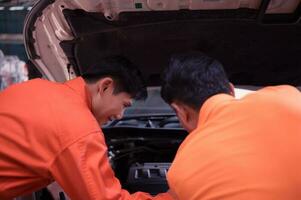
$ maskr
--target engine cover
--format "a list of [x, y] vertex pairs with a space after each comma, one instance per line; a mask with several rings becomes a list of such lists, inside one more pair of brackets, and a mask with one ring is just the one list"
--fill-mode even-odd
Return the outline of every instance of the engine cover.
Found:
[[128, 177], [127, 182], [127, 187], [129, 191], [141, 191], [149, 193], [153, 195], [155, 195], [159, 193], [165, 192], [168, 190], [168, 186], [166, 178], [166, 175], [171, 163], [145, 163], [141, 164], [133, 164], [129, 169]]

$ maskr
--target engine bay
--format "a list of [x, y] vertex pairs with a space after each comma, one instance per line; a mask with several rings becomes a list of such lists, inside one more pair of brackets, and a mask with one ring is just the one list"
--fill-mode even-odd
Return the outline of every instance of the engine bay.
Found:
[[[135, 121], [138, 128], [133, 126], [134, 119], [125, 119], [116, 123], [117, 127], [103, 129], [105, 135], [108, 148], [108, 154], [112, 167], [115, 172], [116, 177], [118, 177], [124, 189], [126, 189], [132, 193], [138, 191], [147, 192], [154, 195], [161, 192], [165, 192], [168, 188], [166, 180], [166, 174], [179, 146], [187, 134], [180, 126], [179, 123], [174, 116], [162, 117], [160, 116], [149, 118], [143, 117]], [[163, 125], [169, 127], [173, 126], [173, 128], [159, 128], [155, 126]], [[128, 127], [118, 127], [122, 125]]]
[[[132, 193], [139, 191], [150, 193], [152, 195], [168, 191], [168, 185], [166, 179], [166, 175], [176, 153], [178, 148], [188, 133], [182, 128], [175, 114], [153, 114], [151, 115], [142, 115], [126, 117], [111, 122], [102, 128], [108, 149], [108, 158], [115, 175], [119, 180], [123, 188]], [[45, 188], [36, 192], [28, 197], [23, 197], [17, 200], [68, 200], [70, 199], [60, 186], [56, 182]]]

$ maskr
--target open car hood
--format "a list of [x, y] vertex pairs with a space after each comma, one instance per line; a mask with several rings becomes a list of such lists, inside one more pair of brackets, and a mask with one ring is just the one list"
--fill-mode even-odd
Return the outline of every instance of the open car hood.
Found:
[[120, 54], [126, 56], [141, 68], [146, 77], [148, 85], [156, 86], [159, 82], [160, 73], [167, 64], [168, 58], [175, 53], [195, 50], [202, 51], [218, 59], [223, 63], [231, 81], [235, 84], [246, 85], [263, 85], [284, 84], [301, 85], [301, 51], [300, 0], [231, 0], [227, 1], [219, 0], [213, 1], [199, 0], [64, 0], [40, 0], [35, 5], [27, 17], [24, 30], [26, 51], [30, 59], [47, 79], [61, 82], [82, 74], [97, 58], [113, 54]]

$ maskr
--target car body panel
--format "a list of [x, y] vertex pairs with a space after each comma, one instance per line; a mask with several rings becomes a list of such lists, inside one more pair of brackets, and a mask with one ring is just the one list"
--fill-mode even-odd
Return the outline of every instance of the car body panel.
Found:
[[[109, 34], [115, 34], [132, 28], [135, 33], [135, 28], [147, 30], [147, 26], [137, 23], [132, 23], [131, 20], [138, 20], [146, 17], [150, 13], [157, 13], [156, 15], [147, 17], [153, 18], [153, 23], [166, 23], [166, 15], [175, 16], [182, 16], [181, 20], [186, 19], [183, 16], [191, 13], [201, 12], [197, 19], [206, 22], [199, 25], [208, 28], [208, 32], [218, 31], [210, 28], [211, 24], [215, 24], [218, 29], [226, 29], [226, 26], [219, 25], [228, 23], [233, 32], [225, 30], [220, 34], [237, 34], [238, 29], [252, 29], [256, 27], [261, 28], [262, 34], [255, 37], [268, 37], [264, 32], [266, 29], [266, 34], [280, 29], [266, 26], [259, 21], [261, 10], [266, 18], [278, 16], [283, 16], [288, 19], [299, 19], [298, 13], [300, 9], [300, 0], [294, 0], [289, 1], [283, 0], [274, 0], [268, 1], [252, 0], [204, 1], [154, 0], [93, 0], [76, 0], [72, 1], [66, 0], [40, 0], [33, 7], [26, 20], [24, 30], [26, 50], [31, 61], [37, 66], [44, 76], [50, 80], [62, 82], [80, 75], [83, 71], [78, 69], [85, 65], [75, 54], [78, 48], [75, 44], [83, 42], [88, 37], [92, 38], [96, 34], [100, 34], [104, 32], [112, 32]], [[73, 15], [67, 16], [65, 11], [74, 12], [80, 10], [85, 13], [92, 14], [92, 18], [96, 16], [101, 18], [104, 22], [98, 26], [108, 24], [108, 28], [103, 28], [93, 29], [89, 32], [85, 32], [81, 35], [77, 36], [78, 29], [73, 28], [74, 22], [70, 19], [65, 19]], [[285, 24], [290, 29], [300, 29], [300, 23], [295, 23], [292, 25]], [[252, 41], [262, 43], [262, 41], [251, 38], [251, 41], [245, 38], [246, 45]], [[64, 48], [63, 50], [62, 44], [66, 44], [72, 53], [68, 54]], [[290, 33], [283, 33], [283, 37], [295, 37]], [[240, 35], [229, 36], [229, 42], [235, 37], [240, 37]], [[213, 38], [208, 37], [203, 40], [213, 40]], [[249, 25], [247, 26], [240, 25], [244, 23]], [[136, 41], [132, 39], [133, 44], [134, 46]], [[165, 13], [163, 17], [158, 14]], [[278, 46], [279, 50], [284, 46]], [[239, 21], [241, 24], [234, 24]], [[275, 23], [282, 22], [276, 20]], [[247, 33], [246, 37], [251, 37]], [[188, 21], [193, 18], [187, 18]], [[95, 34], [93, 31], [99, 31]], [[89, 48], [83, 51], [89, 51]], [[245, 52], [246, 55], [251, 52]], [[162, 69], [159, 66], [157, 70]], [[145, 37], [144, 40], [150, 39]], [[136, 38], [138, 42], [140, 38]], [[100, 43], [99, 46], [104, 45]], [[226, 36], [223, 41], [228, 37]]]

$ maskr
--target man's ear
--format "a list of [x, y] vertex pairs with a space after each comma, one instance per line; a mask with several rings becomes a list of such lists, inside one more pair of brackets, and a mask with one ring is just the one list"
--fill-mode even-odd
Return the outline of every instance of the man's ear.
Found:
[[181, 103], [180, 103], [175, 102], [171, 103], [171, 106], [175, 111], [178, 117], [181, 124], [186, 131], [190, 132], [196, 128], [197, 126], [198, 121], [199, 113], [189, 106]]
[[189, 117], [189, 113], [185, 106], [183, 104], [179, 104], [179, 103], [174, 102], [170, 104], [172, 105], [171, 106], [175, 111], [180, 122], [183, 127], [183, 128], [187, 130], [188, 125], [190, 116]]
[[235, 96], [235, 89], [233, 88], [235, 88], [233, 84], [230, 82], [229, 81], [230, 93], [234, 98]]
[[101, 94], [102, 94], [107, 91], [109, 90], [113, 90], [114, 88], [113, 83], [113, 79], [109, 77], [107, 77], [100, 79], [97, 83], [97, 90], [98, 90], [97, 92]]

